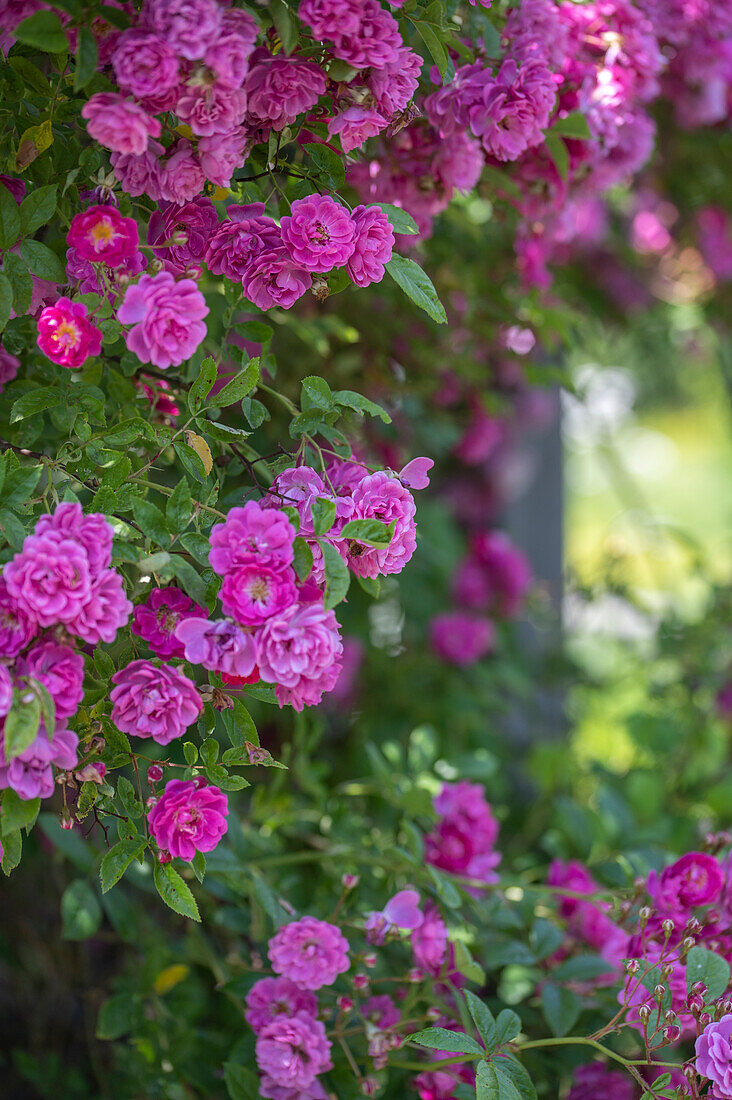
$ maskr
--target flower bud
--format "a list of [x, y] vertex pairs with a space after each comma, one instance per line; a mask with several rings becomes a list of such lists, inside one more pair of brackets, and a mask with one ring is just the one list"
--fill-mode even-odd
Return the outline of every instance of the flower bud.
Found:
[[704, 1011], [699, 1016], [699, 1023], [704, 1027], [705, 1027], [712, 1022], [712, 1018], [710, 1012]]
[[697, 935], [702, 929], [702, 924], [696, 917], [690, 917], [686, 925], [686, 931], [691, 935]]
[[355, 989], [360, 990], [364, 990], [368, 988], [369, 984], [369, 978], [367, 974], [359, 973], [353, 976], [353, 984]]
[[633, 976], [638, 973], [641, 968], [639, 960], [631, 959], [626, 964], [626, 971], [628, 975]]
[[676, 1014], [673, 1010], [669, 1009], [664, 1014], [664, 1019], [667, 1024], [672, 1024], [676, 1018]]
[[442, 1015], [442, 1010], [435, 1005], [427, 1010], [426, 1014], [429, 1020], [438, 1020]]
[[645, 928], [646, 925], [653, 914], [653, 910], [649, 906], [645, 906], [640, 909], [639, 914], [639, 922], [641, 929]]
[[152, 810], [155, 806], [159, 800], [158, 796], [154, 795], [150, 795], [147, 799], [145, 804], [148, 811]]
[[360, 880], [358, 875], [348, 873], [343, 875], [341, 882], [342, 886], [345, 890], [354, 890], [358, 885]]
[[686, 1063], [682, 1068], [682, 1072], [690, 1081], [696, 1079], [696, 1069], [694, 1063]]
[[414, 968], [409, 971], [407, 976], [407, 980], [412, 983], [421, 983], [424, 979], [424, 972], [418, 968]]
[[160, 851], [158, 854], [158, 862], [161, 864], [166, 864], [171, 862], [172, 858], [171, 854], [167, 851]]
[[376, 966], [377, 962], [377, 957], [375, 953], [369, 953], [364, 955], [362, 959], [363, 963], [366, 967], [372, 968]]
[[703, 981], [697, 981], [692, 984], [690, 991], [691, 994], [703, 996], [708, 992], [708, 988]]
[[60, 819], [60, 827], [64, 830], [71, 830], [74, 826], [74, 821], [70, 816], [68, 811], [65, 807]]
[[680, 956], [684, 957], [695, 943], [694, 939], [691, 937], [687, 937], [683, 940], [680, 951]]
[[363, 1094], [367, 1096], [375, 1096], [378, 1091], [379, 1087], [377, 1080], [372, 1077], [367, 1077], [362, 1079], [360, 1086]]
[[188, 243], [189, 235], [184, 229], [179, 228], [172, 234], [167, 243], [173, 246], [183, 246]]
[[163, 270], [164, 266], [163, 262], [155, 256], [148, 262], [147, 269], [147, 274], [155, 274]]
[[654, 987], [654, 997], [657, 1003], [660, 1006], [666, 993], [666, 988], [663, 984], [659, 984]]
[[670, 937], [674, 931], [675, 927], [673, 920], [668, 918], [663, 921], [662, 926], [663, 931], [666, 938]]
[[663, 1035], [665, 1040], [670, 1043], [674, 1043], [679, 1040], [681, 1033], [680, 1027], [676, 1025], [670, 1025], [663, 1029]]
[[155, 784], [161, 781], [163, 777], [163, 770], [161, 766], [157, 764], [151, 764], [147, 771], [147, 779], [149, 784]]
[[647, 1025], [650, 1019], [651, 1013], [651, 1008], [647, 1004], [643, 1004], [639, 1007], [638, 1012], [639, 1018], [644, 1025]]
[[324, 301], [330, 296], [330, 291], [327, 280], [321, 276], [313, 279], [311, 291], [318, 301]]
[[94, 736], [89, 743], [89, 750], [96, 754], [101, 754], [104, 750], [106, 746], [106, 742], [104, 738], [100, 736]]
[[351, 998], [344, 996], [339, 996], [336, 1003], [339, 1011], [345, 1013], [351, 1012], [355, 1004]]

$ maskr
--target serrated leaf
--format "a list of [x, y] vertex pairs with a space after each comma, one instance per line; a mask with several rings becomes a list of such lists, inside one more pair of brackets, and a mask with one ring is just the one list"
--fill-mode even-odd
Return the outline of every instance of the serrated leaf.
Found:
[[236, 375], [212, 398], [211, 403], [223, 408], [240, 401], [256, 387], [260, 377], [259, 358], [252, 358], [245, 368]]
[[173, 554], [170, 559], [170, 565], [177, 580], [179, 580], [185, 590], [192, 599], [203, 608], [207, 608], [207, 586], [192, 564], [179, 555]]
[[18, 204], [10, 192], [4, 185], [0, 184], [0, 248], [7, 249], [16, 243], [21, 231], [21, 224]]
[[343, 187], [345, 180], [345, 167], [343, 161], [337, 152], [326, 145], [319, 143], [307, 143], [303, 147], [309, 158], [315, 166], [317, 173], [332, 189], [337, 190]]
[[548, 982], [542, 988], [541, 998], [542, 1012], [553, 1034], [558, 1037], [566, 1035], [574, 1025], [581, 1011], [581, 1002], [577, 995], [561, 986]]
[[143, 837], [134, 837], [121, 840], [107, 852], [101, 862], [99, 875], [102, 893], [106, 893], [120, 880], [131, 863], [141, 855], [145, 849], [147, 843]]
[[23, 753], [33, 742], [38, 734], [40, 725], [41, 711], [40, 702], [37, 696], [28, 689], [21, 690], [16, 688], [13, 693], [13, 702], [10, 710], [5, 719], [4, 728], [4, 745], [5, 757], [9, 761]]
[[316, 536], [321, 536], [327, 533], [332, 527], [336, 517], [336, 506], [335, 501], [324, 498], [315, 498], [311, 501], [310, 508], [313, 525], [313, 531]]
[[491, 1052], [497, 1047], [497, 1032], [495, 1019], [486, 1005], [475, 995], [467, 989], [464, 993], [471, 1016], [487, 1052]]
[[150, 501], [140, 498], [135, 498], [132, 505], [132, 509], [135, 520], [145, 536], [156, 544], [166, 546], [170, 544], [170, 536], [165, 518], [160, 510]]
[[197, 378], [191, 387], [188, 396], [188, 403], [192, 414], [198, 413], [205, 403], [207, 397], [218, 377], [218, 368], [215, 360], [209, 356], [203, 360]]
[[352, 540], [372, 547], [381, 548], [388, 547], [392, 540], [395, 526], [395, 520], [388, 524], [376, 519], [369, 518], [349, 521], [341, 531], [339, 537]]
[[576, 139], [589, 140], [593, 140], [593, 135], [590, 130], [586, 118], [582, 113], [576, 111], [570, 113], [566, 117], [556, 119], [551, 128], [551, 131], [562, 136]]
[[13, 288], [7, 276], [0, 271], [0, 332], [2, 332], [8, 323], [13, 305]]
[[13, 404], [10, 415], [10, 423], [12, 424], [55, 406], [59, 400], [59, 390], [46, 387], [40, 387], [26, 393]]
[[725, 992], [730, 982], [730, 965], [724, 958], [714, 952], [699, 946], [694, 946], [689, 950], [686, 961], [686, 968], [687, 990], [690, 991], [693, 984], [699, 981], [703, 982], [707, 987], [708, 992], [705, 996], [706, 1003], [715, 1000]]
[[41, 242], [31, 239], [26, 239], [20, 243], [20, 253], [32, 274], [40, 278], [56, 283], [64, 283], [66, 279], [65, 267], [57, 255], [49, 248]]
[[191, 493], [187, 480], [183, 478], [176, 486], [168, 499], [166, 507], [166, 520], [171, 529], [177, 533], [182, 532], [187, 526], [192, 516], [193, 508]]
[[98, 63], [98, 48], [94, 36], [89, 28], [82, 25], [78, 30], [77, 46], [75, 55], [76, 65], [74, 76], [74, 90], [79, 91], [85, 87], [95, 74]]
[[197, 851], [191, 863], [191, 866], [199, 883], [203, 883], [206, 870], [206, 860], [203, 852]]
[[569, 153], [566, 145], [562, 138], [556, 133], [551, 130], [544, 133], [544, 144], [547, 152], [554, 164], [560, 176], [563, 180], [567, 179], [569, 172]]
[[326, 540], [320, 543], [322, 552], [326, 585], [324, 599], [324, 608], [329, 609], [334, 607], [346, 597], [350, 583], [350, 574], [347, 566], [334, 546]]
[[160, 896], [167, 906], [179, 914], [200, 923], [200, 916], [197, 904], [190, 889], [178, 872], [174, 869], [170, 863], [162, 864], [156, 862], [154, 868], [154, 880], [155, 886]]
[[24, 262], [20, 256], [12, 252], [6, 252], [3, 258], [3, 273], [11, 283], [13, 299], [13, 310], [17, 316], [22, 316], [27, 313], [32, 302], [33, 284], [32, 278]]
[[422, 38], [443, 80], [448, 69], [448, 55], [441, 38], [441, 28], [435, 24], [430, 23], [423, 20], [410, 20], [413, 24]]
[[298, 27], [296, 19], [288, 4], [283, 0], [270, 0], [269, 9], [276, 29], [285, 53], [289, 55], [292, 51], [298, 39]]
[[306, 581], [312, 571], [313, 565], [313, 554], [310, 545], [302, 537], [296, 537], [293, 544], [293, 567], [301, 583]]
[[415, 261], [399, 255], [395, 253], [386, 265], [388, 273], [414, 303], [428, 314], [436, 323], [447, 323], [447, 318], [444, 307], [440, 301], [431, 280]]
[[428, 1048], [454, 1053], [463, 1053], [484, 1056], [486, 1051], [469, 1035], [439, 1027], [430, 1027], [408, 1037], [409, 1041]]
[[57, 202], [57, 185], [47, 185], [35, 188], [22, 200], [19, 211], [23, 235], [30, 235], [49, 222], [55, 213]]
[[20, 22], [13, 32], [16, 39], [24, 44], [49, 53], [62, 54], [68, 47], [68, 41], [62, 25], [58, 15], [50, 11], [43, 10], [35, 13]]
[[493, 1065], [484, 1061], [478, 1064], [476, 1074], [476, 1100], [499, 1100], [500, 1096], [498, 1075]]
[[225, 1085], [231, 1100], [260, 1100], [259, 1077], [248, 1067], [232, 1062], [225, 1062], [223, 1068]]
[[385, 203], [378, 203], [378, 204], [387, 217], [395, 232], [402, 234], [417, 234], [419, 231], [417, 224], [411, 215], [406, 211], [401, 208], [391, 204]]
[[0, 832], [3, 836], [31, 825], [35, 822], [40, 808], [40, 798], [28, 800], [22, 800], [16, 792], [10, 788], [6, 788], [2, 793], [0, 821]]

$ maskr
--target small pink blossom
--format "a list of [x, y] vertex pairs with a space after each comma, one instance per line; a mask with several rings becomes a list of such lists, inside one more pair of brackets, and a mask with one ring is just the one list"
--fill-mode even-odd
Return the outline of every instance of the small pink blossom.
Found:
[[249, 677], [256, 667], [257, 657], [256, 643], [253, 635], [240, 629], [237, 625], [226, 621], [211, 621], [206, 619], [186, 617], [176, 628], [176, 639], [183, 645], [186, 660], [212, 671], [235, 677]]
[[211, 547], [209, 561], [212, 569], [223, 576], [235, 566], [259, 564], [278, 570], [288, 569], [293, 560], [293, 544], [296, 531], [284, 512], [262, 507], [258, 502], [248, 501], [244, 506], [230, 509], [225, 522], [213, 526], [210, 535]]
[[139, 156], [145, 153], [150, 138], [159, 138], [161, 131], [160, 122], [145, 111], [138, 105], [115, 93], [96, 93], [87, 102], [81, 110], [81, 116], [87, 120], [87, 129], [90, 137], [114, 152]]
[[341, 666], [342, 644], [338, 622], [332, 610], [326, 610], [318, 603], [291, 605], [265, 623], [259, 635], [259, 667], [262, 680], [276, 685], [276, 693], [280, 707], [288, 703], [299, 711], [305, 706], [315, 706], [320, 700], [324, 692], [331, 690], [337, 681]]
[[318, 1006], [316, 996], [310, 991], [302, 988], [286, 977], [268, 978], [257, 980], [246, 996], [247, 1009], [244, 1017], [255, 1032], [260, 1032], [266, 1024], [278, 1015], [293, 1016], [300, 1011], [313, 1017], [317, 1014]]
[[434, 976], [439, 974], [447, 955], [447, 929], [436, 907], [431, 905], [425, 909], [423, 922], [412, 932], [411, 941], [415, 964]]
[[142, 13], [143, 25], [149, 28], [170, 46], [174, 52], [189, 60], [197, 60], [203, 57], [206, 51], [218, 38], [222, 20], [222, 7], [214, 0], [145, 0]]
[[9, 594], [28, 618], [42, 627], [51, 627], [60, 622], [68, 623], [78, 615], [90, 597], [92, 581], [88, 557], [78, 542], [55, 531], [44, 534], [36, 534], [26, 537], [21, 551], [4, 567], [3, 576]]
[[492, 652], [495, 642], [495, 627], [490, 620], [456, 610], [438, 615], [433, 618], [430, 625], [430, 639], [431, 647], [438, 656], [449, 663], [461, 666], [473, 665]]
[[37, 736], [30, 746], [19, 755], [8, 761], [4, 749], [4, 739], [0, 733], [0, 788], [12, 788], [22, 800], [31, 800], [38, 797], [48, 798], [54, 793], [53, 765], [68, 770], [76, 767], [78, 739], [77, 735], [68, 729], [56, 728], [51, 740], [42, 726]]
[[334, 201], [330, 196], [313, 195], [306, 198], [294, 200], [290, 214], [281, 219], [281, 230], [283, 243], [294, 263], [304, 270], [325, 273], [346, 263], [354, 251], [356, 226], [347, 209]]
[[363, 287], [383, 279], [386, 265], [392, 257], [394, 245], [394, 231], [385, 214], [378, 206], [361, 206], [354, 207], [352, 215], [355, 226], [354, 250], [347, 264], [349, 276], [356, 285]]
[[152, 588], [144, 604], [135, 605], [131, 631], [143, 638], [156, 656], [165, 659], [184, 657], [184, 646], [175, 633], [178, 625], [186, 620], [204, 614], [204, 609], [195, 603], [186, 593], [174, 586]]
[[296, 603], [298, 598], [294, 570], [279, 571], [257, 564], [235, 567], [225, 575], [220, 595], [224, 612], [243, 625], [256, 627]]
[[89, 208], [73, 217], [67, 237], [67, 243], [74, 248], [81, 259], [91, 262], [102, 262], [111, 267], [117, 267], [137, 254], [139, 241], [137, 223], [131, 218], [122, 217], [114, 206], [98, 205]]
[[160, 36], [135, 29], [127, 29], [119, 35], [111, 60], [119, 88], [140, 98], [161, 94], [177, 87], [179, 79], [179, 64], [175, 51], [167, 41]]
[[210, 852], [216, 847], [227, 830], [228, 799], [218, 787], [201, 785], [203, 780], [181, 780], [173, 779], [166, 784], [164, 791], [148, 815], [148, 823], [150, 832], [160, 849], [186, 861], [192, 860], [197, 852]]
[[356, 148], [360, 148], [369, 138], [378, 135], [388, 124], [388, 120], [377, 111], [372, 109], [354, 105], [337, 114], [328, 120], [328, 131], [329, 137], [340, 136], [341, 146], [345, 154]]
[[221, 85], [214, 84], [206, 86], [185, 87], [176, 105], [176, 114], [191, 127], [194, 134], [203, 137], [210, 137], [215, 134], [228, 134], [241, 124], [245, 113], [247, 101], [245, 91]]
[[5, 658], [14, 657], [27, 646], [37, 632], [38, 628], [33, 616], [24, 610], [20, 603], [10, 595], [5, 579], [0, 576], [0, 657]]
[[242, 290], [244, 297], [262, 309], [278, 306], [287, 310], [312, 287], [311, 273], [298, 266], [284, 247], [279, 247], [265, 250], [249, 263], [242, 276]]
[[[148, 244], [156, 246], [156, 257], [163, 261], [166, 269], [177, 276], [187, 274], [200, 273], [208, 241], [218, 228], [219, 224], [217, 211], [210, 199], [203, 196], [198, 196], [186, 204], [163, 203], [150, 217], [147, 235]], [[164, 242], [176, 239], [183, 239], [163, 247]]]
[[214, 133], [199, 139], [197, 149], [201, 173], [217, 187], [229, 187], [235, 169], [241, 166], [246, 158], [246, 151], [249, 140], [245, 129], [238, 127], [226, 133]]
[[121, 731], [140, 737], [152, 737], [158, 744], [166, 745], [183, 734], [203, 710], [203, 705], [194, 683], [179, 670], [169, 665], [157, 666], [146, 660], [135, 660], [111, 677], [115, 686], [109, 695], [113, 705], [111, 719]]
[[326, 78], [322, 69], [315, 63], [294, 58], [271, 57], [266, 51], [256, 50], [251, 59], [251, 67], [244, 85], [247, 96], [248, 121], [254, 128], [266, 126], [279, 132], [295, 121], [300, 114], [314, 106], [326, 89]]
[[73, 302], [65, 297], [61, 297], [51, 306], [46, 306], [39, 317], [37, 342], [40, 349], [49, 359], [61, 366], [71, 369], [79, 368], [91, 356], [98, 355], [101, 350], [102, 334], [98, 328], [87, 319], [87, 306], [80, 302]]
[[233, 281], [242, 280], [252, 262], [266, 250], [276, 248], [281, 245], [280, 231], [274, 220], [266, 216], [263, 202], [244, 206], [226, 208], [230, 220], [224, 221], [208, 239], [205, 252], [206, 265], [213, 274], [222, 274]]
[[83, 657], [68, 645], [61, 645], [51, 640], [38, 643], [29, 650], [19, 662], [17, 667], [20, 674], [37, 680], [46, 688], [54, 701], [56, 718], [61, 719], [69, 718], [76, 713], [83, 697], [84, 662]]
[[163, 165], [160, 159], [164, 149], [158, 142], [150, 141], [145, 151], [139, 155], [131, 153], [112, 152], [110, 160], [115, 175], [122, 187], [130, 196], [137, 197], [144, 194], [154, 201], [159, 201], [162, 196], [163, 186]]
[[317, 1075], [332, 1068], [330, 1057], [330, 1046], [323, 1023], [306, 1013], [300, 1011], [292, 1016], [277, 1016], [259, 1032], [256, 1042], [256, 1059], [259, 1070], [278, 1085], [300, 1092], [313, 1084]]
[[137, 284], [131, 284], [117, 313], [118, 319], [122, 324], [133, 326], [126, 336], [127, 347], [144, 363], [152, 363], [161, 369], [179, 365], [193, 354], [206, 336], [206, 327], [203, 320], [209, 311], [204, 298], [193, 279], [183, 279], [176, 282], [171, 272], [163, 271], [153, 276], [143, 275]]
[[316, 990], [324, 986], [332, 985], [338, 975], [349, 969], [348, 942], [336, 926], [310, 916], [305, 916], [300, 919], [282, 926], [269, 941], [268, 954], [273, 970], [278, 974], [288, 978], [303, 989]]
[[181, 138], [171, 149], [168, 157], [162, 166], [160, 180], [160, 197], [166, 200], [180, 205], [190, 201], [202, 191], [207, 178], [199, 159], [196, 155], [190, 142]]
[[370, 547], [353, 539], [339, 540], [337, 547], [352, 571], [359, 576], [373, 578], [379, 575], [388, 575], [401, 572], [412, 556], [416, 547], [415, 502], [409, 490], [396, 478], [382, 471], [363, 477], [352, 491], [353, 506], [352, 519], [376, 518], [387, 525], [394, 523], [394, 531], [389, 545], [383, 548]]

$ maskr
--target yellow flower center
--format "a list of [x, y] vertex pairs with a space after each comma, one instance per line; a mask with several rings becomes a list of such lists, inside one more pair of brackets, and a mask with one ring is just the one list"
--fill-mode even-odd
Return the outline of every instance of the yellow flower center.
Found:
[[64, 320], [58, 326], [53, 337], [55, 341], [60, 347], [67, 348], [76, 346], [80, 339], [80, 332], [78, 326], [71, 320]]

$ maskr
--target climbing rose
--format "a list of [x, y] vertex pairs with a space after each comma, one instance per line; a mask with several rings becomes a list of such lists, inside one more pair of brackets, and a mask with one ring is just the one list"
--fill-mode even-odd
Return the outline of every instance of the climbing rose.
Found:
[[87, 319], [87, 306], [80, 302], [73, 302], [62, 296], [51, 306], [46, 306], [39, 316], [37, 343], [41, 351], [51, 360], [59, 365], [72, 369], [78, 368], [91, 356], [98, 355], [101, 350], [102, 332]]
[[121, 32], [111, 59], [118, 85], [125, 91], [141, 98], [162, 94], [177, 86], [179, 79], [179, 63], [175, 52], [168, 42], [159, 36], [134, 29]]
[[331, 1045], [327, 1038], [323, 1023], [305, 1012], [299, 1011], [292, 1016], [280, 1015], [264, 1026], [256, 1039], [256, 1058], [259, 1069], [277, 1084], [299, 1093], [313, 1083], [317, 1075], [333, 1067], [329, 1057]]
[[307, 271], [325, 273], [346, 263], [354, 251], [355, 224], [347, 209], [334, 201], [330, 196], [315, 195], [293, 201], [290, 214], [281, 219], [281, 230], [283, 243], [294, 262]]
[[433, 651], [443, 660], [459, 666], [467, 666], [475, 663], [491, 652], [495, 642], [495, 628], [492, 622], [461, 611], [444, 612], [434, 617], [430, 625], [430, 641]]
[[203, 705], [194, 683], [179, 670], [169, 665], [156, 666], [148, 660], [135, 660], [111, 677], [115, 686], [109, 695], [113, 705], [111, 719], [123, 732], [142, 737], [151, 737], [159, 744], [166, 745], [184, 733], [202, 711]]
[[155, 655], [164, 659], [184, 657], [184, 646], [175, 633], [177, 626], [184, 620], [204, 614], [204, 609], [198, 605], [185, 593], [175, 586], [169, 586], [165, 588], [153, 588], [144, 604], [138, 604], [134, 609], [131, 631], [144, 639]]
[[677, 914], [682, 915], [692, 908], [712, 903], [719, 895], [723, 885], [724, 877], [719, 862], [711, 855], [700, 852], [689, 852], [657, 875], [654, 871], [649, 875], [648, 890], [657, 908], [667, 914]]
[[208, 47], [217, 39], [221, 23], [222, 8], [214, 0], [146, 0], [142, 13], [143, 22], [172, 48], [174, 52], [189, 60], [197, 60], [203, 57]]
[[147, 816], [150, 832], [160, 849], [186, 861], [192, 860], [197, 851], [206, 852], [213, 850], [227, 831], [228, 798], [218, 787], [201, 785], [203, 780], [173, 780], [168, 782], [162, 795]]
[[159, 138], [161, 131], [160, 122], [145, 111], [138, 105], [115, 93], [95, 93], [81, 109], [81, 116], [88, 120], [87, 129], [90, 137], [114, 152], [139, 156], [145, 153], [149, 138]]
[[277, 248], [281, 243], [281, 235], [275, 221], [264, 214], [265, 208], [264, 203], [255, 203], [248, 205], [230, 206], [226, 209], [230, 220], [224, 221], [209, 238], [206, 246], [205, 259], [209, 270], [215, 274], [222, 274], [233, 281], [241, 280], [251, 263], [267, 249]]
[[[207, 242], [219, 227], [218, 215], [211, 200], [203, 196], [198, 196], [186, 204], [162, 203], [150, 217], [147, 235], [148, 243], [156, 247], [156, 257], [162, 261], [166, 269], [176, 275], [200, 273]], [[175, 243], [162, 247], [163, 243], [177, 235], [186, 238], [180, 243]]]
[[281, 131], [297, 119], [298, 115], [314, 106], [326, 89], [326, 78], [322, 69], [314, 63], [293, 58], [273, 58], [264, 51], [257, 50], [251, 57], [252, 64], [244, 86], [247, 96], [248, 119], [254, 127], [267, 126], [277, 131]]
[[634, 1100], [636, 1093], [633, 1083], [624, 1072], [612, 1070], [599, 1063], [577, 1067], [574, 1073], [572, 1087], [566, 1100], [596, 1100], [600, 1096], [608, 1097], [612, 1100]]
[[11, 709], [13, 697], [13, 681], [6, 665], [0, 665], [0, 717], [5, 717]]
[[21, 675], [31, 677], [45, 686], [54, 701], [56, 719], [67, 718], [75, 714], [83, 697], [84, 662], [83, 657], [68, 645], [61, 645], [51, 640], [41, 642], [28, 651], [18, 663], [18, 671]]
[[110, 267], [116, 267], [137, 254], [139, 240], [137, 224], [132, 218], [123, 217], [114, 206], [96, 205], [74, 216], [67, 237], [67, 243], [74, 248], [81, 259], [92, 262], [103, 262]]
[[369, 578], [400, 572], [411, 558], [416, 547], [416, 524], [414, 519], [416, 508], [412, 494], [399, 480], [383, 471], [379, 471], [362, 478], [353, 491], [353, 519], [375, 518], [388, 525], [393, 521], [395, 525], [393, 535], [388, 546], [381, 548], [367, 546], [352, 539], [342, 540], [336, 544], [344, 559], [356, 575]]
[[321, 700], [323, 693], [334, 687], [341, 669], [342, 643], [338, 623], [333, 610], [325, 610], [322, 603], [293, 604], [266, 622], [259, 635], [259, 666], [261, 678], [266, 682], [275, 684], [278, 702], [281, 707], [288, 703], [299, 712], [305, 706], [314, 706]]
[[359, 206], [354, 208], [352, 215], [356, 228], [354, 243], [354, 250], [347, 264], [349, 276], [356, 285], [363, 287], [383, 279], [386, 265], [391, 258], [394, 245], [394, 231], [386, 216], [379, 206]]
[[343, 151], [347, 153], [362, 146], [368, 138], [377, 135], [387, 126], [387, 119], [373, 109], [356, 106], [352, 106], [337, 114], [328, 121], [328, 133], [331, 138], [339, 134]]
[[160, 194], [163, 199], [180, 205], [190, 201], [200, 193], [206, 181], [206, 176], [190, 142], [182, 138], [170, 149], [168, 158], [162, 166], [160, 181]]
[[193, 279], [183, 279], [176, 282], [171, 272], [163, 271], [153, 276], [143, 275], [138, 283], [130, 285], [117, 314], [119, 322], [133, 326], [126, 336], [127, 347], [144, 363], [152, 363], [161, 369], [179, 365], [193, 354], [205, 337], [207, 328], [202, 319], [209, 313], [204, 298]]
[[266, 309], [276, 306], [288, 309], [312, 287], [312, 279], [310, 273], [297, 265], [284, 247], [267, 248], [248, 264], [242, 276], [242, 292], [246, 298], [261, 309]]
[[379, 112], [388, 118], [402, 111], [407, 107], [418, 87], [419, 77], [424, 63], [422, 57], [407, 47], [401, 46], [397, 52], [396, 58], [386, 66], [378, 69], [371, 69], [366, 79], [369, 88], [375, 100]]
[[293, 542], [297, 533], [284, 512], [265, 508], [255, 501], [248, 501], [244, 506], [230, 509], [224, 523], [217, 524], [211, 529], [209, 562], [212, 569], [223, 576], [234, 566], [257, 564], [280, 570], [287, 568], [293, 562]]
[[123, 188], [129, 195], [136, 197], [144, 194], [155, 202], [162, 198], [163, 168], [160, 158], [164, 148], [157, 142], [151, 141], [146, 149], [141, 155], [112, 153], [110, 160], [115, 176]]
[[317, 999], [312, 992], [301, 988], [288, 978], [283, 977], [271, 978], [262, 978], [254, 984], [246, 996], [247, 1010], [244, 1017], [256, 1033], [261, 1031], [266, 1024], [278, 1015], [293, 1016], [300, 1011], [314, 1017], [318, 1009]]
[[231, 89], [240, 88], [246, 77], [249, 67], [249, 58], [254, 48], [259, 31], [258, 25], [250, 14], [242, 10], [230, 10], [224, 12], [222, 19], [222, 32], [207, 49], [204, 60], [207, 67], [215, 73], [218, 83]]
[[709, 1022], [695, 1043], [697, 1071], [717, 1087], [721, 1096], [732, 1096], [732, 1015], [725, 1015], [721, 1020]]
[[425, 838], [425, 858], [427, 862], [447, 872], [481, 880], [488, 883], [498, 881], [494, 870], [500, 861], [500, 854], [494, 850], [499, 827], [481, 785], [463, 781], [452, 784], [446, 782], [432, 803], [439, 819], [436, 826]]
[[13, 380], [17, 375], [20, 365], [20, 360], [15, 356], [6, 351], [1, 342], [0, 345], [0, 393], [2, 393], [5, 385]]
[[186, 660], [209, 670], [236, 677], [249, 677], [256, 666], [257, 656], [256, 644], [252, 634], [244, 632], [235, 624], [225, 621], [210, 621], [203, 618], [187, 617], [175, 628], [175, 637], [183, 646]]
[[42, 627], [50, 627], [60, 623], [68, 623], [79, 613], [91, 594], [91, 579], [89, 561], [84, 549], [78, 542], [55, 531], [45, 534], [36, 534], [26, 537], [21, 550], [4, 568], [3, 575], [9, 594], [29, 619]]
[[93, 579], [90, 594], [78, 614], [67, 623], [68, 629], [93, 645], [101, 642], [112, 643], [115, 639], [117, 630], [126, 625], [134, 605], [126, 598], [122, 576], [113, 569], [106, 569]]
[[189, 125], [193, 133], [198, 136], [209, 137], [215, 134], [228, 134], [242, 122], [246, 106], [246, 94], [240, 89], [214, 85], [204, 87], [190, 87], [186, 86], [176, 105], [176, 114]]
[[257, 564], [236, 567], [227, 573], [224, 579], [220, 594], [224, 612], [243, 625], [256, 626], [284, 611], [298, 601], [294, 570], [279, 571]]
[[339, 974], [349, 970], [348, 942], [336, 926], [310, 916], [304, 916], [299, 920], [282, 926], [270, 940], [268, 946], [268, 954], [273, 970], [278, 974], [288, 978], [302, 988], [312, 990], [333, 984]]
[[58, 505], [53, 514], [42, 515], [36, 523], [35, 535], [43, 535], [54, 532], [73, 539], [84, 549], [93, 575], [110, 566], [111, 561], [113, 530], [103, 514], [99, 513], [84, 514], [81, 505], [76, 502], [66, 502]]
[[358, 70], [369, 67], [382, 68], [396, 61], [403, 45], [395, 19], [374, 0], [303, 0], [298, 11], [299, 18], [308, 25], [316, 39], [333, 41], [333, 54]]
[[37, 632], [37, 627], [35, 621], [9, 593], [6, 581], [0, 576], [0, 658], [7, 658], [16, 656], [31, 640]]
[[54, 793], [54, 786], [52, 764], [67, 770], [74, 768], [77, 762], [78, 736], [70, 730], [56, 728], [51, 740], [42, 726], [31, 746], [10, 761], [6, 760], [3, 737], [0, 733], [0, 788], [11, 787], [22, 800], [30, 800], [37, 797], [48, 798]]
[[199, 163], [202, 175], [218, 187], [229, 187], [234, 170], [241, 166], [246, 157], [246, 151], [248, 139], [244, 128], [237, 128], [227, 133], [215, 133], [199, 139], [197, 149]]

